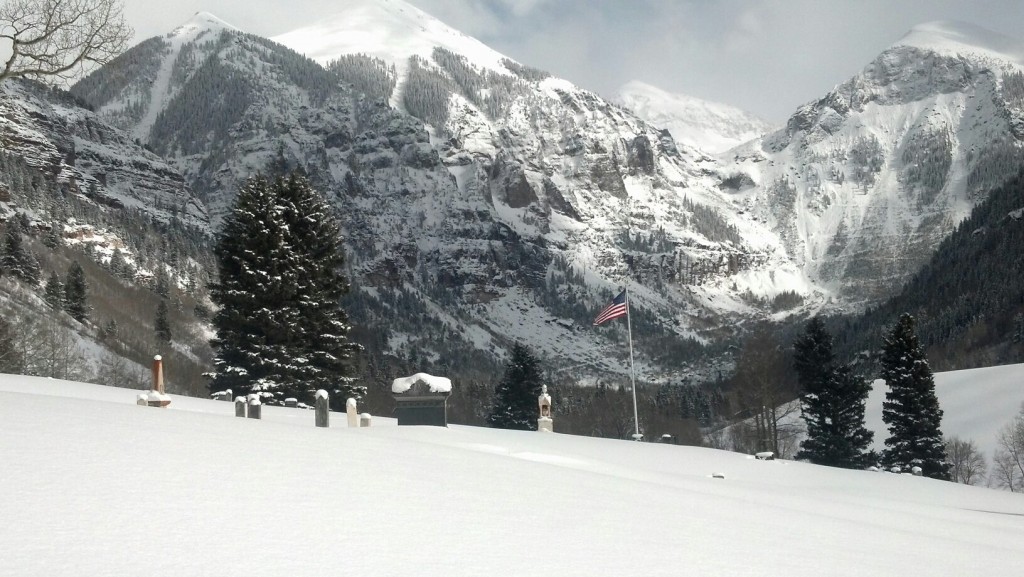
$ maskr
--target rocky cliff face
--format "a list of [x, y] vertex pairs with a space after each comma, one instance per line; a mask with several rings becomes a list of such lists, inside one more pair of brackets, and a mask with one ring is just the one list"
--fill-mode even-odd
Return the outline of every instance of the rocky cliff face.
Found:
[[116, 207], [132, 207], [165, 221], [174, 216], [191, 225], [206, 227], [208, 223], [205, 206], [194, 197], [181, 175], [159, 156], [147, 150], [89, 110], [67, 93], [29, 82], [11, 81], [0, 84], [0, 147], [7, 153], [23, 157], [29, 165], [55, 177], [67, 192], [86, 196], [100, 204]]
[[936, 23], [920, 26], [850, 79], [820, 99], [798, 109], [784, 128], [731, 152], [731, 160], [722, 169], [724, 190], [732, 196], [736, 206], [769, 224], [782, 238], [788, 252], [813, 282], [830, 291], [840, 301], [864, 304], [889, 295], [913, 274], [989, 189], [1017, 171], [1021, 161], [1022, 64], [1015, 55], [1022, 52], [1005, 48], [1013, 41], [961, 25]]

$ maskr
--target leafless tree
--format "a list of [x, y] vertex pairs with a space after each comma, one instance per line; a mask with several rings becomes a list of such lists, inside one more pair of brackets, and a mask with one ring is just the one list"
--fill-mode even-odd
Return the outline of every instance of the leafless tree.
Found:
[[67, 83], [92, 65], [106, 63], [124, 50], [134, 32], [123, 17], [123, 5], [121, 0], [6, 0], [0, 7], [0, 55], [6, 59], [0, 72], [0, 82], [8, 78], [25, 77], [51, 83]]
[[799, 412], [799, 404], [792, 402], [796, 396], [795, 388], [787, 377], [786, 355], [777, 340], [766, 329], [757, 329], [745, 342], [738, 361], [735, 375], [733, 379], [736, 404], [741, 416], [750, 417], [757, 451], [772, 451], [778, 456], [785, 458], [795, 445], [791, 440], [800, 432], [793, 416]]
[[971, 485], [978, 484], [984, 480], [986, 473], [986, 459], [973, 441], [961, 439], [957, 437], [947, 438], [945, 445], [947, 458], [951, 464], [951, 475], [954, 482]]
[[1024, 491], [1024, 408], [1013, 421], [1000, 430], [997, 440], [999, 446], [993, 459], [993, 474], [996, 484], [1012, 491]]

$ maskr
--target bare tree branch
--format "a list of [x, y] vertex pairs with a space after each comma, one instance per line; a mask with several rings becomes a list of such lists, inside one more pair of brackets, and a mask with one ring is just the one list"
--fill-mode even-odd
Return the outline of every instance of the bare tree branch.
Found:
[[5, 59], [0, 74], [0, 82], [8, 78], [26, 77], [53, 84], [66, 83], [81, 75], [90, 64], [104, 64], [118, 55], [125, 49], [134, 32], [124, 19], [122, 0], [7, 0], [0, 8], [0, 54]]

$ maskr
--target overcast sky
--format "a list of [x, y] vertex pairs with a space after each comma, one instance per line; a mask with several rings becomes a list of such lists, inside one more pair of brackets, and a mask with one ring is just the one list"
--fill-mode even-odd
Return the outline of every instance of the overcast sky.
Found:
[[[936, 20], [966, 21], [1014, 37], [1024, 37], [1024, 0], [406, 0], [425, 11], [516, 60], [543, 69], [608, 97], [627, 81], [637, 79], [669, 90], [738, 106], [779, 124], [801, 104], [816, 98], [855, 73], [916, 24]], [[269, 37], [315, 22], [319, 14], [329, 14], [347, 0], [125, 0], [127, 17], [137, 33], [137, 41], [169, 31], [203, 9], [249, 32]]]

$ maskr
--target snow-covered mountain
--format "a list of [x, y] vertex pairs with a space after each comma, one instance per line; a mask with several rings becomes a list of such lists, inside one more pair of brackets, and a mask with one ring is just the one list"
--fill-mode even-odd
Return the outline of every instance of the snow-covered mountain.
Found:
[[628, 281], [641, 378], [668, 379], [690, 375], [703, 343], [720, 352], [743, 320], [823, 307], [876, 302], [898, 287], [991, 186], [1017, 168], [1024, 84], [1011, 42], [943, 23], [919, 27], [848, 82], [796, 112], [785, 128], [734, 149], [724, 161], [683, 143], [630, 111], [560, 79], [505, 57], [400, 0], [352, 0], [309, 26], [269, 40], [246, 34], [202, 12], [166, 36], [149, 39], [77, 85], [73, 91], [167, 159], [207, 203], [214, 226], [229, 208], [243, 178], [283, 166], [301, 166], [340, 209], [357, 297], [353, 315], [372, 331], [382, 352], [448, 366], [492, 363], [513, 340], [528, 341], [550, 360], [594, 374], [625, 373], [623, 327], [590, 329], [594, 313]]
[[620, 88], [614, 99], [652, 125], [669, 131], [676, 142], [714, 154], [718, 154], [766, 134], [776, 128], [772, 124], [736, 107], [677, 93], [671, 93], [641, 81], [631, 81]]
[[[180, 174], [164, 160], [131, 139], [63, 92], [25, 81], [10, 81], [0, 84], [0, 151], [24, 158], [28, 165], [54, 177], [65, 192], [80, 195], [102, 205], [134, 209], [166, 222], [173, 214], [189, 225], [208, 228], [206, 206], [196, 199]], [[25, 206], [19, 208], [30, 211], [35, 207]]]
[[[788, 264], [770, 229], [733, 211], [718, 189], [717, 161], [700, 151], [675, 144], [671, 135], [589, 92], [504, 57], [403, 2], [359, 0], [312, 26], [277, 38], [319, 58], [322, 67], [271, 41], [242, 33], [203, 13], [168, 35], [146, 41], [75, 87], [75, 92], [165, 156], [208, 203], [214, 223], [229, 207], [239, 180], [278, 163], [303, 166], [322, 190], [337, 202], [344, 221], [357, 288], [393, 333], [385, 347], [396, 353], [419, 347], [426, 331], [394, 326], [394, 299], [414, 308], [407, 316], [454, 333], [455, 348], [494, 354], [513, 340], [528, 340], [549, 357], [623, 374], [623, 362], [609, 362], [603, 351], [621, 332], [587, 330], [594, 313], [629, 279], [641, 338], [657, 342], [658, 353], [641, 355], [644, 374], [654, 378], [688, 361], [680, 350], [718, 331], [723, 324], [711, 320], [759, 313], [783, 290], [812, 294], [798, 270]], [[448, 356], [431, 345], [424, 354], [436, 361]]]
[[938, 22], [918, 26], [857, 74], [820, 99], [801, 107], [789, 120], [786, 127], [731, 152], [732, 160], [721, 170], [736, 206], [767, 223], [782, 237], [788, 253], [812, 281], [832, 291], [842, 301], [865, 303], [890, 294], [924, 263], [936, 246], [992, 187], [1018, 171], [1022, 160], [1021, 141], [1024, 136], [1024, 43], [964, 24]]

